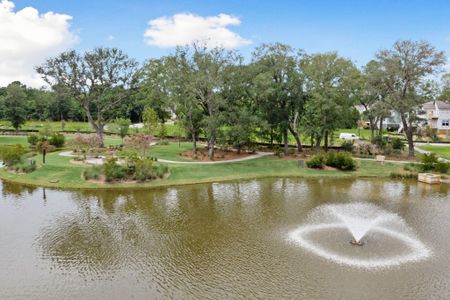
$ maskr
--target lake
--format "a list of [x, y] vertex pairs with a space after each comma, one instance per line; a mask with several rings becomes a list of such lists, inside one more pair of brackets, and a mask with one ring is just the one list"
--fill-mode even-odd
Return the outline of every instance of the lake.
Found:
[[[362, 179], [293, 179], [285, 178], [193, 185], [147, 190], [97, 190], [65, 191], [30, 187], [1, 182], [0, 224], [0, 299], [152, 299], [156, 298], [185, 299], [340, 299], [444, 299], [450, 295], [450, 201], [448, 185], [431, 186], [415, 182]], [[308, 221], [315, 208], [323, 205], [357, 203], [371, 203], [384, 211], [398, 215], [418, 239], [431, 250], [432, 255], [426, 259], [404, 263], [389, 267], [366, 269], [333, 262], [288, 240], [289, 233]], [[340, 243], [338, 247], [379, 256], [388, 255], [389, 247], [382, 244], [375, 234], [367, 236], [367, 244], [357, 250], [347, 242], [351, 233], [343, 231], [336, 235], [318, 235], [329, 245]]]

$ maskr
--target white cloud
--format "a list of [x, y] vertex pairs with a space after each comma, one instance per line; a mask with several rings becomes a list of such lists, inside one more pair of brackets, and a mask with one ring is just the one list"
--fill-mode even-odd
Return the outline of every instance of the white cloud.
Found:
[[51, 12], [40, 14], [35, 8], [27, 7], [15, 12], [15, 7], [14, 3], [8, 0], [0, 0], [0, 86], [4, 86], [15, 80], [19, 80], [24, 83], [31, 86], [38, 87], [44, 84], [43, 80], [38, 76], [34, 70], [35, 66], [45, 61], [45, 59], [60, 52], [65, 50], [77, 41], [77, 37], [70, 30], [70, 22], [72, 17], [68, 15]]
[[111, 35], [108, 35], [106, 39], [107, 42], [111, 42], [111, 41], [115, 40], [115, 36]]
[[204, 42], [209, 47], [221, 46], [231, 49], [251, 44], [250, 40], [245, 39], [236, 33], [226, 27], [239, 25], [241, 22], [239, 18], [225, 14], [220, 14], [216, 16], [204, 17], [188, 13], [180, 13], [170, 17], [162, 17], [149, 21], [149, 28], [144, 32], [144, 37], [147, 44], [163, 48], [167, 48], [177, 46], [190, 44], [197, 41]]

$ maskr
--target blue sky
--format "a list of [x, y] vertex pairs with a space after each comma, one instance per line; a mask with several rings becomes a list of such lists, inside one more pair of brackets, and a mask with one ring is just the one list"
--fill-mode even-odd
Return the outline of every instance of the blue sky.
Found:
[[[173, 48], [163, 48], [144, 42], [144, 33], [149, 27], [148, 22], [162, 17], [170, 18], [177, 14], [192, 14], [200, 18], [213, 17], [223, 14], [235, 17], [241, 24], [229, 24], [225, 27], [229, 34], [235, 34], [244, 41], [238, 49], [248, 58], [254, 47], [263, 42], [279, 41], [310, 52], [338, 51], [339, 54], [350, 59], [360, 66], [372, 58], [376, 51], [383, 48], [388, 48], [398, 39], [426, 40], [450, 55], [450, 1], [385, 0], [335, 1], [294, 1], [280, 0], [276, 1], [236, 0], [219, 1], [217, 0], [177, 1], [163, 0], [156, 1], [130, 0], [125, 1], [85, 0], [68, 1], [56, 0], [8, 0], [16, 6], [9, 13], [16, 13], [26, 7], [34, 7], [41, 14], [51, 11], [60, 14], [70, 15], [72, 19], [66, 25], [71, 34], [77, 37], [77, 41], [63, 43], [43, 52], [54, 54], [50, 49], [74, 48], [80, 50], [90, 49], [96, 46], [110, 46], [119, 47], [140, 61], [170, 53]], [[0, 43], [4, 40], [0, 29]], [[66, 32], [63, 40], [69, 40]], [[2, 59], [0, 51], [0, 64]], [[39, 61], [37, 57], [33, 62]]]
[[[16, 9], [31, 6], [37, 8], [40, 12], [53, 11], [73, 16], [71, 28], [79, 35], [80, 41], [75, 47], [79, 49], [86, 49], [100, 45], [108, 45], [120, 47], [140, 60], [150, 57], [156, 57], [168, 51], [146, 45], [142, 39], [149, 20], [178, 13], [188, 12], [202, 16], [212, 16], [222, 13], [238, 16], [242, 23], [238, 26], [233, 26], [229, 28], [245, 38], [252, 40], [254, 44], [241, 48], [247, 56], [253, 47], [261, 42], [281, 41], [312, 52], [337, 50], [341, 55], [348, 57], [360, 64], [368, 61], [377, 49], [390, 47], [396, 39], [425, 39], [448, 53], [450, 49], [450, 1], [410, 1], [404, 0], [348, 1], [281, 1], [231, 0], [223, 1], [209, 0], [187, 1], [143, 1], [135, 0], [119, 1], [89, 0], [66, 1], [56, 0], [23, 1], [15, 0]], [[115, 36], [113, 41], [105, 41], [109, 35]]]

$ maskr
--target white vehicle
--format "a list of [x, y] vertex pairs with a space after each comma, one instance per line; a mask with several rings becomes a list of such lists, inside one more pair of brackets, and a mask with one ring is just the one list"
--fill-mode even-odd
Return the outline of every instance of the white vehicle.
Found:
[[340, 134], [339, 138], [343, 140], [349, 141], [353, 141], [361, 139], [355, 134], [351, 133], [340, 133]]

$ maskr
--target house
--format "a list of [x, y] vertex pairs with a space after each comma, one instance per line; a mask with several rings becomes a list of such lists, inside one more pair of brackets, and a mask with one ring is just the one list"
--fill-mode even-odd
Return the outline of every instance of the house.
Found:
[[[391, 110], [389, 116], [383, 119], [382, 125], [383, 129], [385, 129], [389, 131], [396, 131], [401, 129], [402, 128], [400, 115], [397, 111]], [[363, 115], [366, 109], [363, 105], [355, 105], [355, 109], [361, 114], [359, 115]], [[369, 122], [366, 121], [365, 124], [366, 127], [370, 127]], [[377, 128], [379, 128], [379, 124], [377, 122]]]
[[432, 101], [425, 103], [422, 107], [426, 114], [427, 124], [432, 128], [437, 130], [437, 135], [444, 135], [448, 136], [450, 128], [450, 104], [442, 101]]

